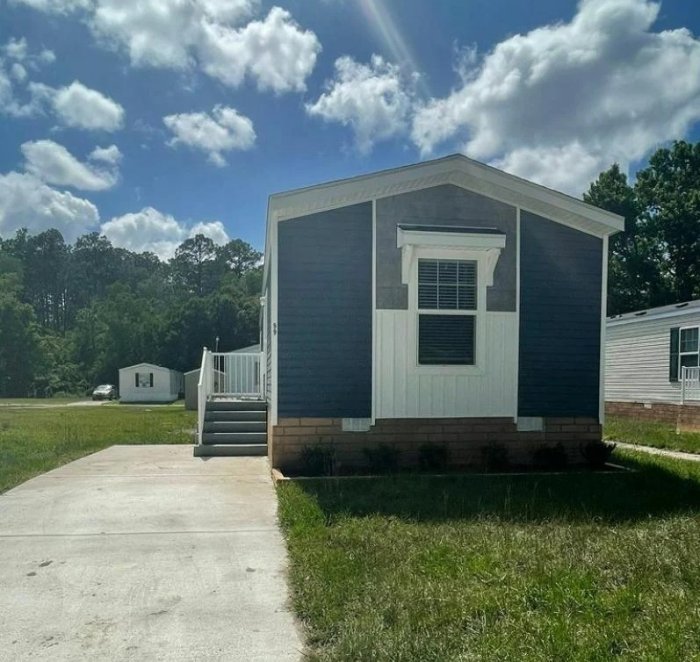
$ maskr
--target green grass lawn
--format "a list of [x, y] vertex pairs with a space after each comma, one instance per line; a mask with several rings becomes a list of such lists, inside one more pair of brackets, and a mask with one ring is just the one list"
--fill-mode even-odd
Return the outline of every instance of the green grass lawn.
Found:
[[607, 416], [604, 428], [604, 434], [606, 438], [612, 440], [694, 453], [700, 453], [700, 432], [681, 432], [677, 435], [675, 425], [663, 423], [656, 423], [627, 418]]
[[617, 452], [617, 456], [639, 471], [602, 474], [503, 476], [464, 475], [438, 478], [414, 476], [293, 481], [278, 484], [280, 515], [290, 551], [294, 609], [306, 625], [311, 660], [414, 660], [422, 662], [456, 660], [700, 660], [700, 464]]
[[193, 443], [192, 431], [196, 426], [196, 412], [186, 411], [182, 405], [139, 407], [110, 404], [100, 406], [35, 408], [19, 406], [0, 407], [0, 493], [32, 477], [83, 456], [115, 444]]

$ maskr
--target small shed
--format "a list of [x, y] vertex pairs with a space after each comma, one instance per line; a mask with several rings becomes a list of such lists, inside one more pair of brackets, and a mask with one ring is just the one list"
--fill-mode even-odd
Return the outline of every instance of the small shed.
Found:
[[197, 410], [198, 387], [200, 368], [195, 369], [191, 370], [184, 373], [185, 408], [189, 410]]
[[183, 375], [178, 371], [148, 363], [140, 363], [119, 369], [119, 385], [120, 401], [125, 403], [148, 402], [172, 402], [177, 400], [183, 389]]

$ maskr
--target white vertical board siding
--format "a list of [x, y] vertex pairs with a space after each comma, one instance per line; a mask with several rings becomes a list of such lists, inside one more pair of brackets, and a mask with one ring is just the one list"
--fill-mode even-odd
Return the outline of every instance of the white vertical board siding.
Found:
[[680, 403], [681, 382], [669, 382], [669, 353], [670, 329], [676, 327], [700, 325], [700, 313], [686, 316], [676, 316], [664, 319], [641, 319], [625, 324], [617, 324], [608, 322], [606, 332], [605, 373], [605, 401], [637, 402], [654, 401]]
[[407, 341], [407, 334], [417, 323], [415, 312], [400, 310], [376, 310], [377, 353], [376, 370], [376, 419], [390, 418], [513, 417], [517, 409], [517, 399], [513, 383], [517, 378], [517, 334], [518, 318], [516, 313], [484, 312], [485, 364], [481, 373], [460, 374], [459, 370], [452, 367], [442, 370], [417, 366], [413, 343]]

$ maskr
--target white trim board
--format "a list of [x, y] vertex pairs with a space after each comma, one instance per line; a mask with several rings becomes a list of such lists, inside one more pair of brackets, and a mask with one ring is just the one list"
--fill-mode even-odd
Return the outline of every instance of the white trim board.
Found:
[[371, 297], [372, 301], [372, 366], [371, 401], [370, 424], [374, 425], [376, 421], [377, 401], [377, 373], [376, 369], [377, 363], [377, 332], [376, 279], [376, 200], [372, 200], [372, 207], [372, 293]]
[[272, 425], [276, 425], [278, 421], [278, 309], [279, 292], [278, 281], [278, 245], [277, 226], [275, 225], [269, 238], [273, 249], [270, 261], [271, 281], [271, 302], [269, 314], [271, 315], [271, 365], [270, 406], [268, 412]]
[[514, 388], [514, 405], [513, 418], [517, 424], [518, 416], [519, 392], [519, 373], [520, 341], [519, 335], [520, 325], [520, 281], [521, 277], [520, 268], [521, 232], [521, 211], [519, 206], [516, 211], [516, 302], [515, 311], [516, 315], [515, 336], [515, 342], [518, 349], [518, 359], [515, 364], [514, 373], [515, 371]]
[[604, 425], [605, 417], [605, 368], [606, 354], [605, 356], [606, 334], [607, 296], [608, 286], [608, 237], [603, 237], [602, 256], [602, 266], [601, 309], [599, 364], [599, 423]]

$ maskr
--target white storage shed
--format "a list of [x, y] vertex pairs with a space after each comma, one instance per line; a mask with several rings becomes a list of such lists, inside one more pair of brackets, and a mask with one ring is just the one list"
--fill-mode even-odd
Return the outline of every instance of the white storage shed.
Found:
[[148, 402], [172, 402], [178, 399], [183, 390], [183, 376], [180, 372], [145, 362], [119, 369], [119, 387], [120, 401], [125, 403]]

